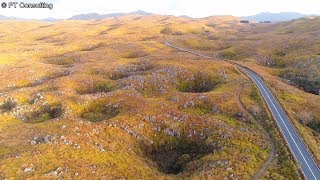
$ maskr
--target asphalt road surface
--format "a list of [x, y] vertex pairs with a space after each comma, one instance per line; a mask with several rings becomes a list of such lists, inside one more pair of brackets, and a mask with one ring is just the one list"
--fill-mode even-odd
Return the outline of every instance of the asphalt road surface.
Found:
[[290, 149], [296, 160], [299, 164], [304, 175], [308, 180], [311, 179], [320, 180], [320, 172], [319, 168], [309, 151], [305, 145], [302, 141], [286, 114], [270, 90], [264, 81], [257, 74], [252, 71], [242, 67], [240, 67], [250, 76], [258, 88], [262, 95], [274, 118]]
[[[317, 164], [314, 160], [308, 149], [305, 145], [301, 139], [284, 111], [264, 81], [259, 75], [252, 71], [244, 67], [238, 66], [240, 68], [251, 78], [258, 88], [264, 99], [267, 105], [281, 132], [284, 137], [289, 148], [295, 159], [299, 164], [302, 172], [306, 179], [311, 180], [320, 180], [320, 170]], [[200, 54], [200, 53], [189, 50], [172, 45], [170, 42], [166, 42], [165, 44], [170, 47], [176, 48], [176, 49], [194, 54], [200, 56], [207, 58], [213, 58], [208, 56]]]

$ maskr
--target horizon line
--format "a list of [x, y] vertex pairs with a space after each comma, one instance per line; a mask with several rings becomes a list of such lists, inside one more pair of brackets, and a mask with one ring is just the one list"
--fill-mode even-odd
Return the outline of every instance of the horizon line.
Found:
[[[295, 13], [300, 14], [306, 16], [320, 16], [319, 14], [305, 14], [300, 12], [290, 11], [271, 12], [271, 11], [260, 12], [255, 14], [243, 16], [234, 15], [230, 14], [215, 14], [207, 16], [201, 17], [193, 17], [189, 15], [185, 14], [178, 15], [168, 14], [154, 13], [141, 10], [134, 10], [136, 11], [126, 12], [121, 12], [103, 13], [91, 12], [85, 13], [75, 14], [67, 18], [56, 18], [52, 17], [36, 18], [25, 18], [17, 16], [8, 16], [0, 14], [0, 16], [6, 17], [7, 18], [14, 18], [18, 20], [41, 20], [48, 19], [63, 20], [67, 20], [75, 16], [80, 15], [94, 14], [103, 15], [115, 14], [119, 13], [128, 14], [138, 12], [140, 11], [145, 13], [149, 13], [152, 15], [174, 16], [176, 17], [187, 16], [194, 19], [198, 19], [205, 18], [213, 16], [224, 16], [243, 17], [248, 17], [257, 15], [265, 13], [277, 14], [284, 13]], [[11, 19], [13, 20], [15, 19]]]

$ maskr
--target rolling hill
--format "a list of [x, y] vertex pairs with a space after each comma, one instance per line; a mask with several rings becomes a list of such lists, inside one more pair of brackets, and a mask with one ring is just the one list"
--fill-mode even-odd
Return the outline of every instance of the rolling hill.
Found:
[[[107, 15], [92, 14], [75, 17], [75, 19], [99, 19], [99, 21], [84, 20], [80, 21], [65, 20], [51, 23], [35, 21], [3, 21], [0, 25], [0, 80], [0, 179], [88, 178], [167, 179], [252, 179], [270, 157], [273, 146], [277, 155], [260, 178], [269, 179], [299, 179], [298, 166], [289, 154], [284, 142], [253, 83], [233, 65], [219, 60], [226, 58], [248, 67], [259, 73], [268, 83], [286, 110], [293, 123], [317, 159], [320, 159], [319, 147], [320, 97], [314, 93], [310, 93], [296, 81], [302, 73], [309, 84], [316, 82], [319, 75], [319, 18], [309, 19], [302, 19], [274, 24], [241, 24], [238, 17], [228, 16], [214, 16], [206, 18], [193, 19], [136, 12], [127, 14], [114, 14], [109, 16], [118, 18], [100, 18]], [[180, 46], [214, 57], [209, 59], [171, 49], [163, 44], [167, 41], [171, 41]]]

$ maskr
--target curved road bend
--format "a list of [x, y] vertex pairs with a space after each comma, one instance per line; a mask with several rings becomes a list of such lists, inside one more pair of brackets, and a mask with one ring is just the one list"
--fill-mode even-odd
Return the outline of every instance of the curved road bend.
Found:
[[[306, 179], [311, 180], [320, 180], [320, 170], [317, 164], [314, 160], [308, 149], [303, 142], [293, 126], [282, 108], [266, 84], [259, 75], [252, 71], [242, 66], [237, 66], [240, 68], [251, 78], [258, 88], [264, 99], [266, 103], [282, 134], [283, 135], [288, 146], [295, 159], [299, 164], [302, 172]], [[213, 58], [208, 56], [182, 48], [172, 45], [168, 42], [164, 43], [170, 47], [174, 48], [197, 55], [208, 58]]]

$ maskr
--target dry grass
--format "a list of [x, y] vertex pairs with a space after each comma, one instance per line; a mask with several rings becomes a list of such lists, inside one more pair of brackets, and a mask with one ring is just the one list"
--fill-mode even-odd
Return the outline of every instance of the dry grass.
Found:
[[[4, 22], [0, 24], [0, 41], [6, 45], [0, 47], [0, 88], [3, 90], [0, 99], [5, 105], [1, 106], [0, 123], [0, 178], [86, 178], [95, 177], [139, 179], [213, 178], [215, 179], [232, 178], [250, 179], [267, 158], [269, 149], [267, 139], [261, 130], [243, 117], [235, 116], [241, 112], [236, 100], [238, 88], [247, 79], [230, 64], [208, 60], [186, 53], [174, 51], [162, 43], [168, 39], [189, 47], [215, 55], [234, 48], [231, 40], [253, 31], [253, 27], [246, 28], [231, 17], [212, 17], [195, 21], [168, 16], [128, 16], [115, 19], [107, 19], [96, 21], [63, 21], [55, 23], [25, 22]], [[291, 159], [285, 159], [282, 164], [276, 164], [268, 172], [280, 178], [297, 175]], [[243, 94], [253, 112], [262, 112], [264, 108], [256, 94]], [[296, 123], [300, 130], [306, 129], [304, 136], [312, 137], [313, 142], [318, 140], [309, 127]], [[317, 100], [313, 101], [313, 106], [305, 104], [316, 118], [320, 115], [312, 111], [318, 108]], [[274, 72], [256, 65], [255, 68], [266, 74]], [[300, 94], [293, 101], [305, 100], [305, 94]], [[245, 53], [236, 58], [240, 60], [252, 53]], [[271, 122], [269, 116], [261, 116], [261, 119]], [[285, 106], [299, 109], [298, 105], [293, 106], [286, 102]], [[286, 167], [284, 173], [279, 172], [279, 166]], [[290, 101], [292, 95], [286, 95], [284, 101]], [[6, 102], [6, 98], [14, 99], [14, 104]], [[278, 82], [272, 76], [269, 82]], [[282, 87], [283, 83], [279, 83], [273, 87]], [[240, 48], [235, 48], [236, 54]]]

